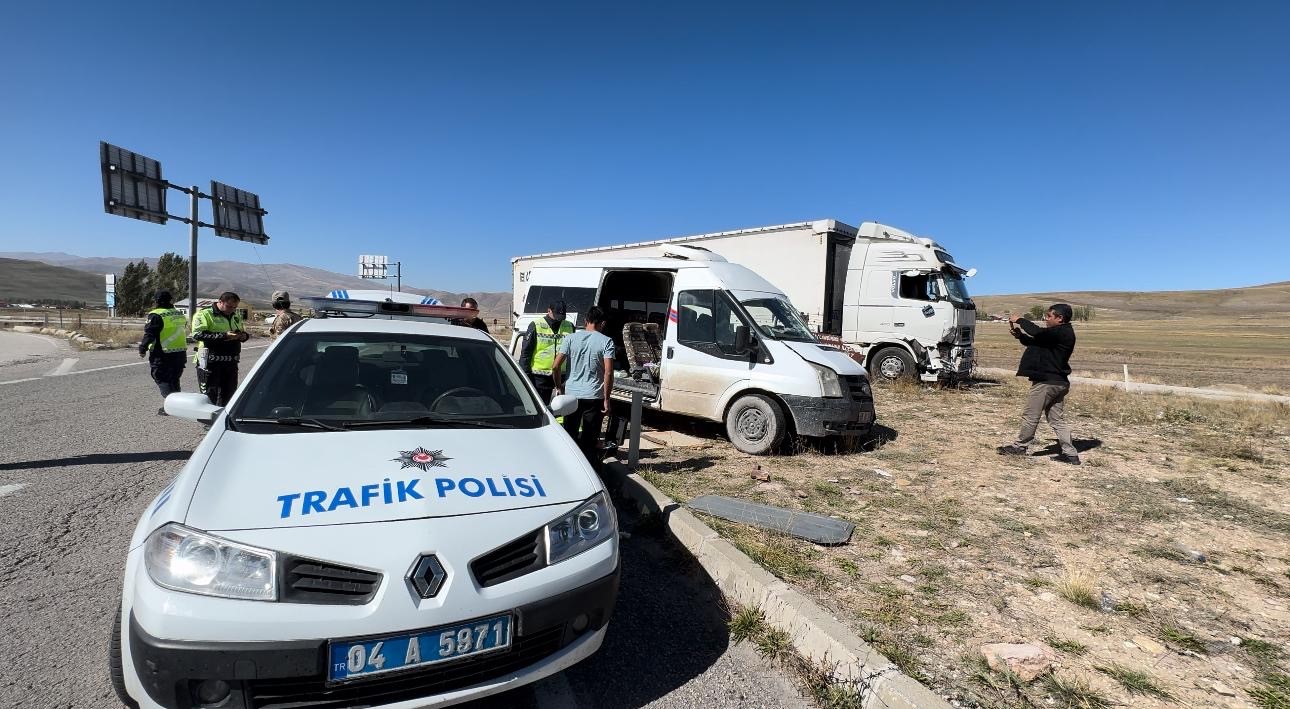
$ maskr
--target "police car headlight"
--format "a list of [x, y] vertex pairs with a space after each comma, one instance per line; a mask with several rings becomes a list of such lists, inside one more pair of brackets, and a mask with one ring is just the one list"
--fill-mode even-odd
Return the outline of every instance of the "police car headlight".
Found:
[[822, 392], [822, 396], [832, 398], [839, 398], [843, 396], [842, 384], [838, 374], [831, 368], [809, 362], [808, 363], [815, 372], [819, 381]]
[[145, 543], [145, 567], [151, 579], [160, 586], [178, 591], [236, 599], [273, 601], [277, 599], [277, 553], [226, 540], [174, 523], [169, 523], [153, 532]]
[[601, 491], [573, 511], [553, 521], [546, 526], [548, 541], [548, 564], [555, 564], [577, 555], [615, 536], [616, 532], [616, 515], [605, 494]]

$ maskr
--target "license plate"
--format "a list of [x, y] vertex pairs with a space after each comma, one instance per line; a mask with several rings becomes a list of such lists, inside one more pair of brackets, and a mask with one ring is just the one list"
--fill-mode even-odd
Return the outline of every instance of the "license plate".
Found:
[[355, 641], [330, 641], [328, 680], [334, 682], [438, 663], [460, 658], [487, 653], [508, 648], [511, 643], [512, 618], [509, 614], [405, 634]]

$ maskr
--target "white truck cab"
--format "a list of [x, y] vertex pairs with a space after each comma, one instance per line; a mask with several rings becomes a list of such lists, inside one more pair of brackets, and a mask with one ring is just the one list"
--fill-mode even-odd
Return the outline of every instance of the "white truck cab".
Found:
[[552, 260], [533, 265], [516, 258], [514, 309], [517, 319], [511, 352], [518, 355], [524, 331], [555, 301], [564, 300], [569, 319], [581, 328], [586, 309], [597, 304], [610, 315], [604, 332], [618, 344], [616, 397], [633, 386], [646, 392], [645, 405], [653, 409], [724, 423], [732, 443], [743, 452], [762, 455], [776, 449], [790, 431], [812, 437], [866, 434], [876, 418], [866, 369], [836, 348], [820, 344], [783, 291], [750, 270], [704, 249], [677, 244], [653, 257]]

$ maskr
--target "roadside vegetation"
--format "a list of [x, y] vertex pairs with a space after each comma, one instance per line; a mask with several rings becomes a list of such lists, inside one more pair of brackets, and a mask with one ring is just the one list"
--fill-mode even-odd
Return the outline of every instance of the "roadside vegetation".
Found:
[[[1000, 458], [993, 449], [1015, 433], [1025, 383], [1009, 380], [931, 391], [912, 385], [881, 386], [876, 393], [881, 428], [864, 451], [839, 452], [805, 441], [791, 457], [754, 458], [734, 452], [716, 428], [659, 418], [705, 440], [699, 447], [651, 450], [642, 461], [642, 475], [679, 502], [710, 493], [836, 516], [857, 525], [850, 544], [828, 547], [705, 516], [705, 521], [750, 557], [830, 610], [907, 673], [967, 707], [1236, 706], [1290, 709], [1290, 407], [1274, 404], [1208, 401], [1076, 386], [1066, 406], [1085, 464], [1079, 468], [1054, 462], [1055, 443], [1027, 458]], [[1055, 661], [1031, 681], [990, 668], [982, 659], [982, 644], [1025, 643], [1045, 647]], [[736, 635], [761, 637], [748, 617]], [[768, 482], [750, 476], [755, 463], [772, 476]]]

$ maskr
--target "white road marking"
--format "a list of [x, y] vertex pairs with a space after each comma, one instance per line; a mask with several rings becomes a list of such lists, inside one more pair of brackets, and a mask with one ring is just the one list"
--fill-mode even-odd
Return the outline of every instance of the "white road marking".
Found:
[[16, 492], [26, 487], [26, 484], [11, 484], [0, 486], [0, 498]]
[[564, 672], [560, 672], [533, 685], [533, 694], [538, 707], [542, 709], [578, 709], [578, 704]]
[[[149, 363], [145, 360], [134, 362], [73, 371], [65, 371], [57, 374], [58, 370], [66, 366], [69, 360], [65, 360], [63, 364], [53, 372], [45, 376], [69, 376], [116, 369], [126, 367], [136, 366]], [[6, 385], [39, 380], [43, 377], [35, 377], [22, 379], [6, 381], [0, 381], [0, 385]], [[269, 345], [258, 345], [242, 348], [245, 350], [266, 349]], [[75, 362], [78, 360], [72, 359], [71, 362]]]
[[45, 376], [61, 376], [70, 372], [70, 371], [79, 360], [78, 358], [65, 358], [55, 369]]

